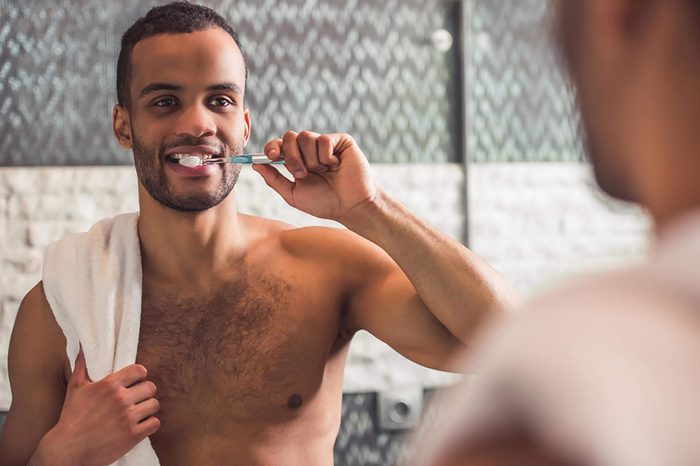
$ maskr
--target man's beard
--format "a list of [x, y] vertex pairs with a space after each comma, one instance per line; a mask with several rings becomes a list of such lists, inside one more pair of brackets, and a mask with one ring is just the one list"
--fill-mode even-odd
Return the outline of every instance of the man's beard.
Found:
[[[239, 177], [241, 166], [236, 164], [222, 164], [222, 170], [221, 181], [213, 192], [205, 192], [194, 194], [174, 195], [165, 174], [164, 170], [159, 168], [159, 162], [168, 163], [163, 156], [165, 148], [159, 148], [156, 153], [140, 143], [132, 130], [134, 159], [138, 180], [150, 195], [163, 206], [181, 212], [200, 212], [216, 206], [222, 202], [232, 191]], [[230, 148], [224, 144], [223, 155], [228, 156], [242, 153], [243, 149], [242, 143]], [[182, 145], [198, 145], [197, 141], [186, 141]]]

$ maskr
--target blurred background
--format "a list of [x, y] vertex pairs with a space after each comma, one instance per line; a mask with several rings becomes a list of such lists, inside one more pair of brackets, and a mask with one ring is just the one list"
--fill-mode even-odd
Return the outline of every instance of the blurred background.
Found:
[[[581, 148], [571, 92], [560, 75], [548, 35], [547, 0], [258, 0], [254, 2], [219, 0], [201, 2], [220, 12], [239, 32], [250, 70], [247, 97], [253, 123], [251, 152], [287, 130], [345, 131], [354, 135], [371, 162], [379, 184], [436, 227], [468, 245], [500, 271], [524, 297], [530, 296], [568, 277], [639, 259], [648, 241], [649, 224], [642, 211], [610, 201], [597, 191]], [[97, 220], [137, 208], [136, 179], [130, 152], [121, 150], [111, 133], [111, 109], [116, 101], [115, 72], [121, 34], [152, 5], [136, 0], [109, 2], [38, 0], [0, 2], [0, 414], [12, 403], [6, 368], [9, 339], [19, 302], [40, 277], [44, 247], [70, 231], [84, 231]], [[336, 465], [393, 465], [405, 452], [398, 441], [412, 427], [435, 388], [453, 381], [454, 376], [425, 369], [409, 362], [364, 332], [354, 339], [346, 373], [342, 428], [336, 444]], [[303, 225], [327, 224], [290, 209], [252, 171], [243, 170], [237, 189], [239, 210]]]

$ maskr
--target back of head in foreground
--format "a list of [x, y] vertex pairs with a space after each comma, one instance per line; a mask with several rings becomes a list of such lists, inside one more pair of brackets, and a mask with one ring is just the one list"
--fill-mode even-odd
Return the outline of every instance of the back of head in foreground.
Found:
[[447, 396], [444, 416], [421, 445], [414, 464], [447, 465], [573, 464], [584, 465], [619, 465], [700, 464], [700, 415], [698, 395], [700, 391], [700, 317], [700, 175], [700, 2], [693, 0], [554, 0], [554, 36], [576, 90], [585, 134], [586, 149], [600, 187], [611, 196], [643, 205], [654, 221], [657, 239], [648, 263], [638, 268], [621, 271], [573, 285], [532, 302], [528, 311], [495, 325], [484, 335], [480, 348], [465, 367], [477, 377]]

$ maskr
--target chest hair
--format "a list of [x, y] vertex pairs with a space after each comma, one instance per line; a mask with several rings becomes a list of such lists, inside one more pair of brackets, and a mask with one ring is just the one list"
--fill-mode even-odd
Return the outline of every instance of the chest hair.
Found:
[[243, 417], [285, 402], [288, 390], [295, 381], [291, 371], [300, 355], [294, 355], [295, 325], [290, 306], [291, 286], [276, 279], [247, 273], [209, 296], [184, 296], [182, 291], [166, 287], [144, 287], [138, 360], [148, 368], [150, 378], [158, 387], [158, 396], [164, 416], [168, 416], [168, 411], [187, 410], [188, 406], [211, 421], [224, 413], [229, 416], [233, 413]]

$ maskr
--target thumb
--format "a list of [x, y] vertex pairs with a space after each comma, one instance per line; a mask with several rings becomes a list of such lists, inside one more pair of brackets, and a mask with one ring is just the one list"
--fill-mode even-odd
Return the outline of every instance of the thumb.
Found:
[[75, 361], [74, 368], [73, 372], [70, 379], [70, 383], [79, 386], [91, 381], [88, 374], [86, 364], [85, 358], [81, 345], [80, 349]]
[[253, 169], [260, 174], [268, 186], [277, 192], [289, 205], [293, 206], [293, 191], [295, 184], [284, 176], [276, 169], [269, 165], [258, 164], [253, 165]]

